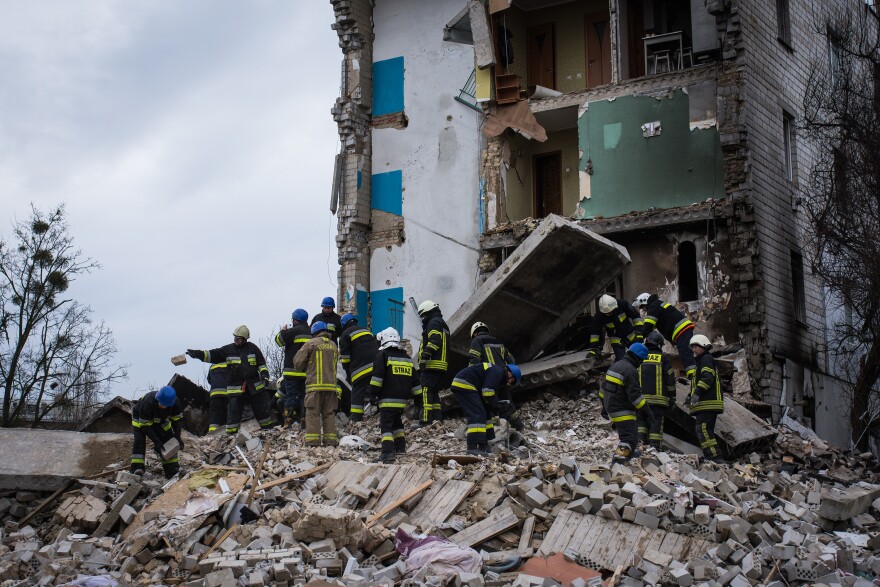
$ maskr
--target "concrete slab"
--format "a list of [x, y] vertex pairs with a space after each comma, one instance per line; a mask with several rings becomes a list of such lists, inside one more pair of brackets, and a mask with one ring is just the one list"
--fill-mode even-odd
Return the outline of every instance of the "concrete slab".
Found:
[[523, 376], [517, 391], [539, 387], [575, 378], [588, 372], [595, 364], [595, 358], [586, 358], [584, 351], [571, 352], [520, 364]]
[[131, 434], [105, 433], [107, 434], [65, 431], [20, 429], [0, 429], [0, 489], [17, 489], [51, 491], [59, 489], [68, 479], [85, 477], [99, 473], [114, 464], [127, 464], [130, 458], [132, 438]]
[[494, 336], [502, 340], [520, 362], [526, 362], [533, 357], [597, 297], [630, 263], [629, 255], [625, 248], [557, 215], [549, 215], [542, 222], [455, 313], [447, 321], [451, 334], [450, 350], [460, 355], [467, 355], [470, 343], [469, 328], [474, 321], [482, 321], [488, 324]]

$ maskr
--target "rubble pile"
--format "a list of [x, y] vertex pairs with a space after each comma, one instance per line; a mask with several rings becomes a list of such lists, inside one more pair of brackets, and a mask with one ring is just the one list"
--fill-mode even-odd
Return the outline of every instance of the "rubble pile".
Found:
[[501, 425], [490, 459], [462, 455], [461, 420], [455, 418], [407, 433], [409, 450], [394, 466], [371, 463], [378, 453], [379, 433], [375, 415], [360, 424], [341, 421], [347, 434], [338, 448], [305, 448], [299, 432], [284, 430], [254, 431], [250, 421], [237, 436], [185, 436], [186, 447], [180, 454], [184, 473], [166, 483], [155, 468], [141, 476], [119, 470], [75, 480], [56, 492], [8, 491], [0, 497], [0, 582], [4, 585], [61, 585], [100, 579], [95, 585], [187, 585], [198, 587], [301, 584], [319, 580], [324, 584], [516, 586], [596, 584], [604, 578], [620, 586], [649, 584], [726, 586], [807, 584], [868, 585], [880, 575], [880, 472], [870, 455], [840, 453], [802, 430], [780, 427], [769, 452], [748, 454], [729, 464], [701, 463], [696, 455], [649, 451], [626, 465], [609, 463], [617, 436], [599, 415], [595, 399], [540, 393], [520, 410], [526, 429], [520, 433]]

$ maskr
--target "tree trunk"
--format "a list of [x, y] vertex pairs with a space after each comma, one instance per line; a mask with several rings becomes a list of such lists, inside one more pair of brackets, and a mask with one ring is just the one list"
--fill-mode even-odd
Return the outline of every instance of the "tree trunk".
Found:
[[876, 340], [871, 343], [871, 348], [863, 360], [853, 390], [850, 418], [853, 440], [858, 440], [857, 447], [863, 450], [867, 450], [867, 436], [863, 434], [871, 417], [862, 418], [869, 408], [871, 394], [874, 386], [880, 376], [880, 345]]

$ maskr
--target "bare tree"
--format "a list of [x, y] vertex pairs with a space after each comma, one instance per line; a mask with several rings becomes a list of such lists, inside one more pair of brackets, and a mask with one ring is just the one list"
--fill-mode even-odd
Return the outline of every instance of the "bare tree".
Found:
[[125, 367], [113, 366], [112, 360], [117, 350], [112, 333], [103, 322], [93, 323], [91, 309], [64, 295], [76, 278], [98, 268], [98, 264], [75, 249], [62, 206], [44, 213], [33, 206], [28, 221], [13, 222], [13, 242], [0, 238], [0, 373], [2, 377], [3, 403], [0, 425], [6, 427], [19, 424], [26, 420], [35, 426], [51, 412], [82, 413], [100, 400], [101, 393], [110, 383], [126, 377]]
[[284, 348], [278, 346], [275, 342], [277, 331], [273, 330], [268, 338], [261, 338], [258, 346], [261, 348], [268, 367], [271, 379], [275, 380], [282, 376], [283, 370], [284, 352]]
[[877, 399], [877, 383], [880, 374], [880, 178], [880, 23], [871, 6], [852, 6], [826, 13], [817, 23], [817, 30], [827, 39], [827, 50], [813, 66], [804, 101], [805, 114], [801, 131], [817, 148], [815, 163], [805, 195], [805, 206], [813, 229], [812, 268], [845, 310], [848, 317], [837, 324], [831, 352], [838, 355], [838, 364], [848, 367], [852, 390], [850, 417], [854, 439], [861, 439], [867, 422], [863, 417]]

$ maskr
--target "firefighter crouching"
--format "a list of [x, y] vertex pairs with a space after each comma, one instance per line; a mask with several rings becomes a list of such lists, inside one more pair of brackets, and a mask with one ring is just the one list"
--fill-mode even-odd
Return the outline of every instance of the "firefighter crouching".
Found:
[[378, 395], [378, 405], [381, 434], [381, 453], [377, 462], [390, 463], [395, 461], [396, 454], [403, 454], [407, 450], [402, 419], [402, 413], [414, 390], [420, 386], [414, 372], [413, 360], [400, 346], [400, 336], [394, 328], [388, 327], [376, 336], [380, 346], [372, 366], [370, 385]]
[[499, 399], [499, 394], [506, 387], [512, 387], [518, 384], [521, 378], [521, 370], [515, 365], [504, 366], [482, 363], [469, 366], [459, 372], [454, 379], [451, 388], [467, 419], [467, 454], [479, 456], [487, 456], [491, 455], [489, 442], [495, 438], [493, 416], [497, 415], [506, 408]]
[[616, 428], [619, 440], [613, 459], [614, 462], [624, 462], [641, 455], [638, 449], [638, 434], [637, 413], [642, 412], [644, 417], [650, 424], [654, 419], [640, 386], [638, 369], [643, 360], [648, 357], [648, 349], [643, 343], [634, 343], [629, 348], [624, 357], [613, 364], [608, 370], [598, 396], [603, 400], [602, 416], [610, 419]]
[[166, 458], [162, 451], [165, 443], [174, 437], [178, 441], [180, 451], [184, 446], [181, 436], [181, 423], [183, 411], [174, 387], [164, 386], [160, 390], [146, 394], [132, 407], [133, 445], [130, 472], [140, 474], [145, 470], [146, 456], [146, 438], [152, 439], [157, 454], [161, 461], [165, 478], [169, 479], [179, 472], [179, 456]]

